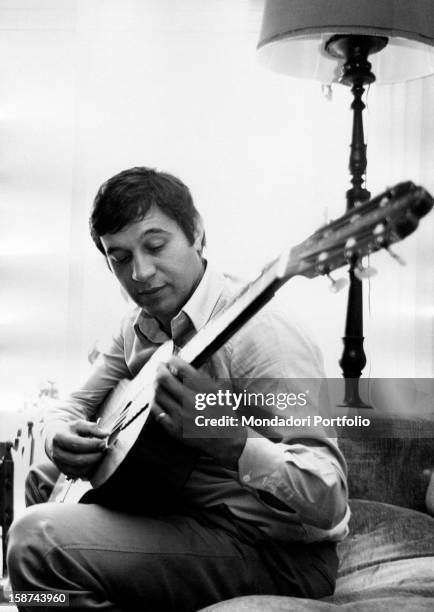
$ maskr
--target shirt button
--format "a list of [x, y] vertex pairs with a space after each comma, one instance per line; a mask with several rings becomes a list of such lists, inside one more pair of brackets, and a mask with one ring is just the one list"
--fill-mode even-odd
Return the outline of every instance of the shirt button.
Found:
[[250, 482], [251, 478], [251, 476], [247, 474], [242, 478], [243, 482], [247, 483]]

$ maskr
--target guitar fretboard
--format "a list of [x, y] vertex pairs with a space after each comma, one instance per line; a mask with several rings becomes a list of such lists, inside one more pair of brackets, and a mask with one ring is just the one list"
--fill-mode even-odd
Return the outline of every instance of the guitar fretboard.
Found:
[[276, 291], [288, 278], [287, 268], [288, 258], [288, 252], [283, 254], [269, 263], [255, 279], [245, 285], [224, 309], [221, 313], [209, 321], [179, 352], [180, 357], [195, 367], [202, 365], [207, 358], [217, 350], [254, 314], [267, 302], [271, 299]]

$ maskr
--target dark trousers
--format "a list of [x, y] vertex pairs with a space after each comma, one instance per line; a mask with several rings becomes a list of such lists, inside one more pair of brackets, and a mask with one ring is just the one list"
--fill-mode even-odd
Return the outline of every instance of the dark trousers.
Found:
[[[333, 593], [337, 564], [335, 545], [327, 542], [308, 545], [288, 542], [282, 543], [265, 538], [259, 530], [246, 529], [223, 508], [200, 514], [167, 514], [152, 517], [116, 511], [96, 504], [66, 504], [42, 503], [47, 499], [58, 473], [53, 464], [44, 464], [32, 469], [27, 482], [27, 502], [32, 505], [12, 526], [8, 545], [8, 564], [13, 591], [63, 591], [69, 593], [70, 607], [81, 610], [117, 611], [138, 610], [169, 612], [191, 612], [216, 602], [247, 594], [272, 594], [319, 598]], [[21, 611], [32, 609], [20, 606]]]

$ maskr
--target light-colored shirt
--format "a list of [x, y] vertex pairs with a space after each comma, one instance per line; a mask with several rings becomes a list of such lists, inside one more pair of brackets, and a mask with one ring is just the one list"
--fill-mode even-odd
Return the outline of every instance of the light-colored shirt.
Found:
[[[224, 504], [237, 519], [258, 528], [268, 536], [285, 541], [300, 541], [341, 540], [348, 532], [349, 511], [347, 501], [346, 466], [335, 440], [312, 432], [312, 428], [293, 430], [286, 426], [274, 425], [263, 434], [249, 426], [246, 443], [238, 462], [237, 472], [222, 467], [210, 456], [200, 456], [185, 486], [184, 493], [193, 504], [209, 509]], [[203, 371], [215, 378], [226, 379], [234, 392], [276, 394], [276, 383], [280, 392], [297, 393], [306, 389], [306, 378], [311, 386], [324, 379], [321, 355], [307, 335], [272, 302], [254, 316], [214, 354], [203, 367]], [[97, 409], [107, 394], [121, 379], [134, 377], [158, 347], [169, 339], [156, 320], [137, 307], [123, 321], [120, 332], [114, 337], [110, 346], [101, 353], [88, 380], [64, 402], [59, 402], [46, 417], [48, 432], [54, 432], [59, 422], [80, 418], [93, 418]], [[171, 323], [171, 332], [174, 343], [181, 346], [228, 304], [240, 288], [236, 282], [218, 273], [208, 264], [201, 280], [194, 293]], [[266, 417], [282, 416], [281, 411], [274, 405], [266, 405]]]

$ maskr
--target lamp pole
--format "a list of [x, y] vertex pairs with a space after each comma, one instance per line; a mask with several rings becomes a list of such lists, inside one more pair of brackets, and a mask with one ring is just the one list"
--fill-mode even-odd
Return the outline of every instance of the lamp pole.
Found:
[[[353, 101], [351, 106], [353, 114], [352, 139], [350, 149], [349, 167], [352, 186], [346, 193], [347, 211], [356, 208], [358, 203], [369, 199], [371, 194], [363, 185], [367, 166], [366, 145], [364, 141], [363, 118], [364, 103], [362, 99], [366, 86], [375, 81], [375, 76], [372, 72], [368, 56], [383, 49], [389, 40], [385, 37], [358, 35], [334, 35], [326, 44], [326, 51], [334, 57], [345, 60], [340, 83], [351, 86]], [[359, 379], [366, 364], [366, 357], [363, 346], [363, 294], [362, 281], [354, 274], [358, 264], [357, 255], [349, 257], [349, 286], [343, 352], [339, 362], [345, 381], [345, 395], [342, 405], [357, 408], [369, 408], [359, 396]]]

